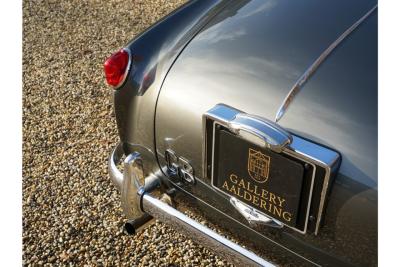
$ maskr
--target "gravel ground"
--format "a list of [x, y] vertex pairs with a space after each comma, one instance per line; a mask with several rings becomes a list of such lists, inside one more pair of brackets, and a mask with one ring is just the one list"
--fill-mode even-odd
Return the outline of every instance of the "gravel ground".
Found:
[[28, 266], [54, 265], [103, 266], [185, 266], [190, 265], [211, 266], [228, 264], [202, 248], [158, 222], [134, 237], [124, 235], [122, 231], [124, 221], [118, 194], [107, 176], [106, 160], [113, 145], [118, 142], [111, 101], [111, 91], [104, 83], [102, 67], [105, 58], [125, 44], [134, 36], [184, 2], [180, 0], [134, 1], [121, 0], [103, 1], [71, 1], [59, 0], [49, 1], [23, 1], [23, 194], [23, 265]]

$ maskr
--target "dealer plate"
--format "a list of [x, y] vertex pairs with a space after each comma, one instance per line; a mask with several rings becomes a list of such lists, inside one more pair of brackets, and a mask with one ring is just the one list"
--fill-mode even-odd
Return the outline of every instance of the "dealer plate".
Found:
[[304, 166], [301, 164], [282, 155], [260, 147], [240, 138], [226, 130], [219, 130], [215, 132], [212, 185], [225, 193], [238, 199], [261, 212], [290, 226], [296, 226], [301, 197], [304, 173]]

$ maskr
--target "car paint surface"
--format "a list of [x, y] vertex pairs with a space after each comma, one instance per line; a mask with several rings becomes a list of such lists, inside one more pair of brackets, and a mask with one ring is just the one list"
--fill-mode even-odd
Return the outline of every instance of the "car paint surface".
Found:
[[[157, 155], [161, 166], [165, 166], [163, 155], [167, 148], [190, 160], [194, 168], [197, 181], [196, 185], [176, 185], [195, 199], [204, 202], [204, 209], [207, 210], [207, 204], [223, 212], [250, 232], [247, 222], [230, 206], [228, 199], [218, 194], [202, 176], [202, 114], [220, 102], [250, 113], [272, 120], [280, 105], [293, 84], [314, 60], [342, 33], [375, 5], [376, 1], [254, 1], [233, 1], [207, 23], [179, 56], [166, 77], [158, 100], [155, 121], [155, 132]], [[299, 257], [304, 257], [317, 264], [330, 265], [355, 265], [372, 266], [377, 264], [377, 16], [376, 11], [353, 33], [343, 42], [321, 66], [296, 98], [279, 124], [293, 133], [341, 152], [342, 163], [329, 197], [324, 226], [317, 236], [310, 234], [302, 235], [286, 229], [277, 232], [270, 229], [258, 230], [260, 246], [266, 240], [278, 244]]]
[[155, 172], [159, 169], [155, 154], [154, 139], [154, 118], [157, 100], [163, 80], [173, 62], [191, 39], [201, 28], [208, 21], [226, 5], [226, 1], [210, 0], [189, 2], [174, 12], [170, 14], [135, 38], [126, 46], [132, 52], [132, 65], [126, 80], [122, 86], [113, 92], [114, 105], [119, 135], [120, 139], [123, 144], [125, 153], [128, 154], [133, 151], [140, 152], [144, 160], [144, 168], [146, 173]]

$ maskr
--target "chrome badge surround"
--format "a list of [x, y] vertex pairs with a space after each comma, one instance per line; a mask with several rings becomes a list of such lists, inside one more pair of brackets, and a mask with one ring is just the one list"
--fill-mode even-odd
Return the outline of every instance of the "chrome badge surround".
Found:
[[[339, 165], [340, 159], [339, 153], [289, 133], [284, 129], [269, 120], [256, 116], [248, 114], [224, 104], [218, 104], [203, 115], [203, 177], [207, 177], [211, 180], [211, 184], [215, 190], [229, 197], [231, 203], [239, 213], [245, 217], [251, 225], [262, 224], [277, 228], [283, 227], [283, 225], [303, 234], [307, 233], [307, 228], [309, 221], [310, 208], [314, 191], [316, 171], [317, 166], [322, 167], [325, 171], [317, 215], [314, 233], [316, 236], [320, 227], [328, 186], [333, 176]], [[309, 164], [313, 169], [309, 196], [307, 206], [307, 212], [303, 230], [285, 224], [238, 200], [216, 187], [213, 182], [214, 177], [214, 142], [215, 130], [217, 125], [221, 125], [240, 137], [252, 143], [271, 150], [277, 153], [285, 154], [303, 161]], [[207, 141], [208, 132], [212, 130], [212, 142], [209, 146]], [[212, 152], [206, 150], [211, 148]]]
[[310, 78], [319, 67], [327, 58], [333, 51], [337, 47], [341, 44], [343, 40], [347, 38], [359, 25], [363, 22], [377, 9], [377, 5], [376, 5], [370, 10], [362, 17], [351, 26], [344, 32], [327, 48], [322, 53], [309, 67], [300, 77], [292, 87], [277, 112], [275, 118], [275, 122], [278, 122], [283, 116], [288, 109], [290, 105], [294, 100], [296, 96], [301, 90], [303, 86]]

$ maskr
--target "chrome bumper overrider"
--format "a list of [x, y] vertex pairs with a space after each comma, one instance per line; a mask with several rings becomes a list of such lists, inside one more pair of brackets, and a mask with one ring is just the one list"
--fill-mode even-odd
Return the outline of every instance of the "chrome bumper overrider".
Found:
[[135, 152], [127, 156], [124, 161], [124, 170], [121, 174], [116, 165], [124, 155], [121, 143], [111, 153], [108, 163], [108, 167], [110, 178], [121, 193], [121, 197], [122, 207], [126, 216], [131, 220], [138, 222], [147, 220], [142, 219], [149, 215], [159, 220], [204, 246], [212, 250], [237, 266], [275, 266], [250, 251], [243, 248], [220, 235], [203, 225], [195, 221], [171, 206], [164, 201], [165, 198], [159, 199], [149, 194], [160, 186], [160, 177], [154, 174], [144, 178], [141, 155]]

